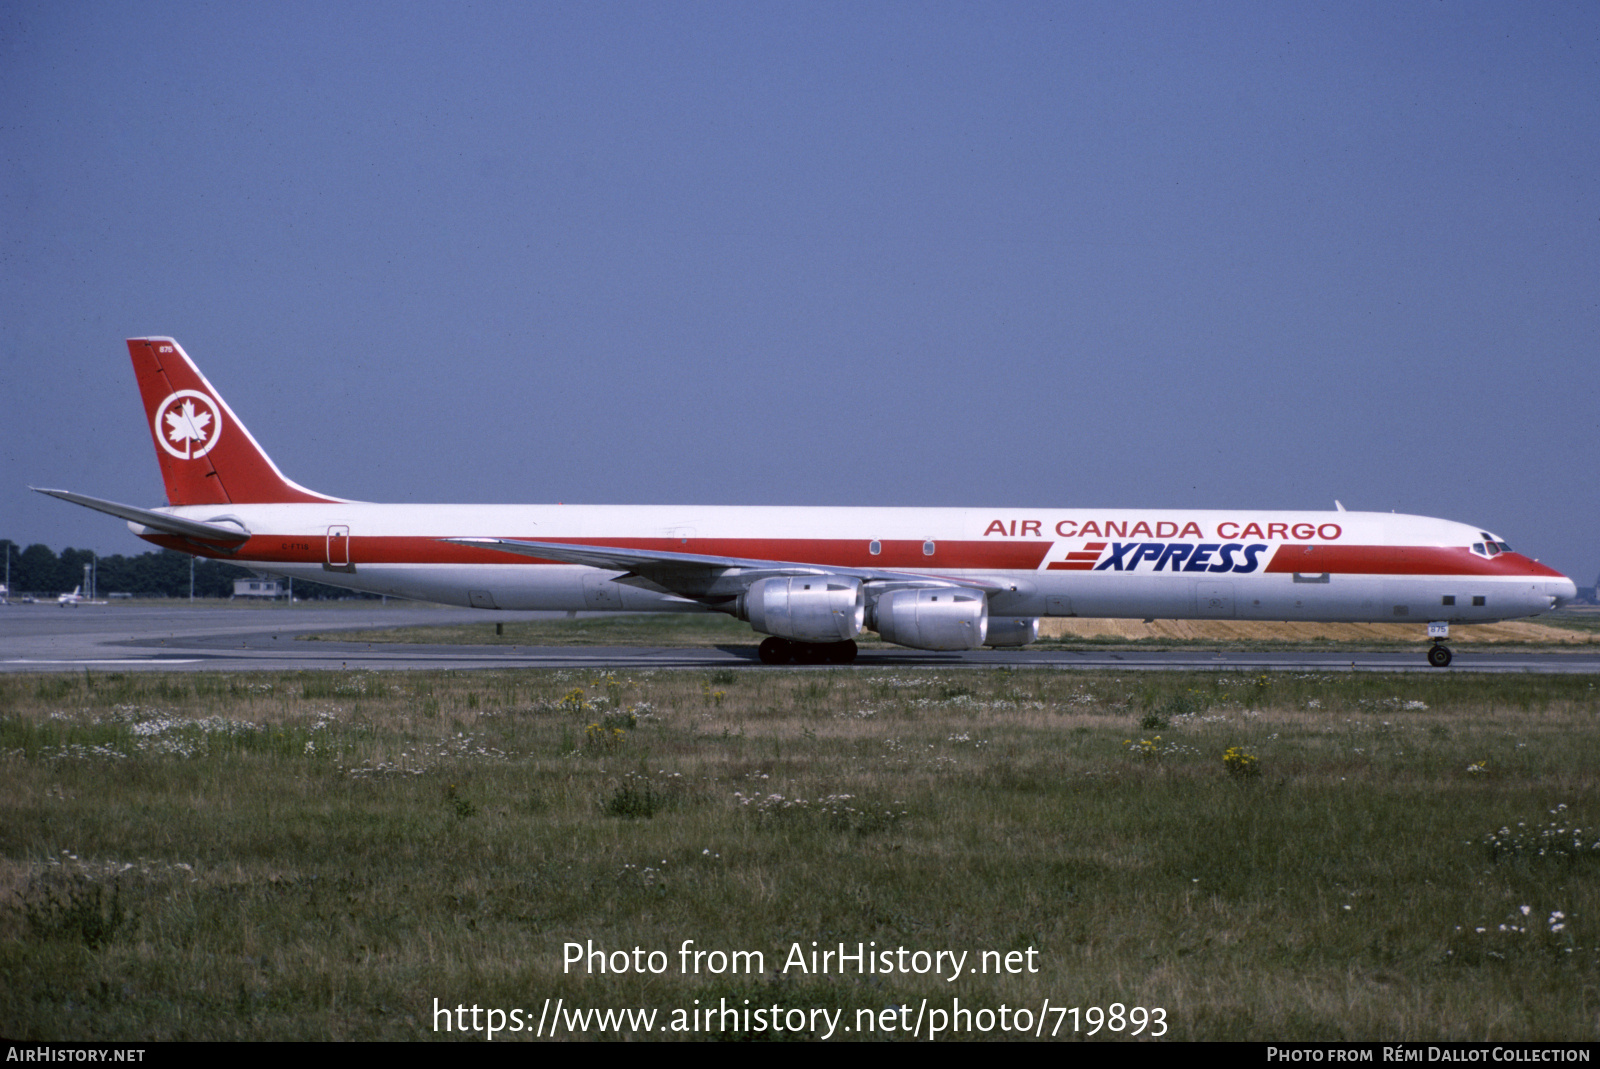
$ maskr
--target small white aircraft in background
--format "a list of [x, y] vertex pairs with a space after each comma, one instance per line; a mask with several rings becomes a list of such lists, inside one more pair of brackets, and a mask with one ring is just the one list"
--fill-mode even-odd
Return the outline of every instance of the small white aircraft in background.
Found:
[[1044, 616], [1311, 621], [1408, 621], [1429, 625], [1431, 665], [1448, 666], [1447, 626], [1538, 615], [1577, 596], [1572, 580], [1517, 552], [1495, 534], [1452, 521], [1384, 513], [1133, 510], [1069, 508], [971, 509], [516, 505], [381, 505], [342, 500], [311, 491], [286, 479], [173, 338], [149, 337], [128, 340], [170, 505], [150, 510], [53, 489], [40, 492], [123, 518], [138, 536], [163, 547], [356, 590], [479, 608], [727, 613], [768, 636], [758, 650], [765, 663], [849, 663], [863, 629], [903, 646], [927, 651], [1026, 645]]
[[81, 592], [81, 584], [69, 593], [64, 593], [58, 596], [58, 605], [62, 607], [76, 607], [83, 603], [85, 599]]

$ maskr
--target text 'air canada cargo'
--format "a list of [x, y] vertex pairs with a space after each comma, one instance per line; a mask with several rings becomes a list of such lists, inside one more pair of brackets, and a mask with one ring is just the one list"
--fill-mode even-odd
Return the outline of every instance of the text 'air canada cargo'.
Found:
[[766, 663], [850, 663], [864, 629], [900, 646], [935, 651], [1026, 645], [1037, 637], [1041, 616], [1351, 622], [1415, 621], [1435, 639], [1427, 660], [1443, 668], [1452, 658], [1443, 642], [1449, 626], [1544, 614], [1576, 596], [1575, 583], [1477, 527], [1445, 520], [1385, 513], [1126, 510], [1071, 508], [972, 509], [517, 505], [388, 505], [349, 501], [310, 491], [285, 477], [173, 338], [149, 337], [128, 342], [170, 503], [148, 510], [55, 489], [41, 492], [125, 519], [135, 534], [162, 547], [236, 563], [261, 572], [328, 583], [359, 591], [484, 609], [726, 613], [764, 634], [759, 657]]

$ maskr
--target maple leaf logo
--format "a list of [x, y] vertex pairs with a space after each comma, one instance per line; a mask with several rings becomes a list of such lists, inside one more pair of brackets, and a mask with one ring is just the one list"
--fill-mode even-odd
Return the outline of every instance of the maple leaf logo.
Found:
[[209, 413], [197, 413], [192, 400], [186, 400], [182, 406], [181, 412], [167, 412], [165, 418], [169, 428], [169, 438], [176, 443], [190, 442], [201, 443], [206, 440], [206, 429], [212, 418]]
[[216, 403], [205, 394], [194, 390], [183, 390], [170, 396], [159, 406], [156, 419], [157, 439], [162, 448], [172, 455], [185, 460], [194, 459], [204, 455], [214, 446], [221, 429]]

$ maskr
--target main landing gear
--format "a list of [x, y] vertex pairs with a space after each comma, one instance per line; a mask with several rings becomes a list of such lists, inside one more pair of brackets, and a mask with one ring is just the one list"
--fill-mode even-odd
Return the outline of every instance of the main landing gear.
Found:
[[797, 642], [773, 636], [765, 639], [758, 648], [761, 663], [771, 665], [798, 664], [806, 665], [827, 664], [845, 665], [853, 662], [857, 654], [857, 644], [849, 640], [833, 643], [813, 643]]
[[1448, 667], [1452, 660], [1452, 652], [1443, 642], [1448, 636], [1448, 622], [1431, 622], [1428, 626], [1428, 635], [1434, 641], [1427, 654], [1428, 663], [1432, 666], [1438, 668]]

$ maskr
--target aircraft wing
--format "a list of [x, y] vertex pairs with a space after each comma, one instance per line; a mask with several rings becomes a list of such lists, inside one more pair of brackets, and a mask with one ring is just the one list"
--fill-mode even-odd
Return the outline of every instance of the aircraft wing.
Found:
[[167, 534], [206, 541], [238, 545], [250, 539], [250, 533], [235, 526], [226, 526], [187, 519], [153, 511], [60, 490], [29, 487], [37, 492], [115, 516]]
[[565, 543], [470, 537], [442, 539], [450, 543], [605, 569], [614, 569], [643, 577], [667, 591], [693, 597], [734, 593], [761, 578], [806, 575], [833, 575], [854, 577], [881, 590], [903, 587], [962, 587], [991, 594], [1008, 588], [993, 580], [967, 577], [954, 578], [905, 572], [792, 562]]

